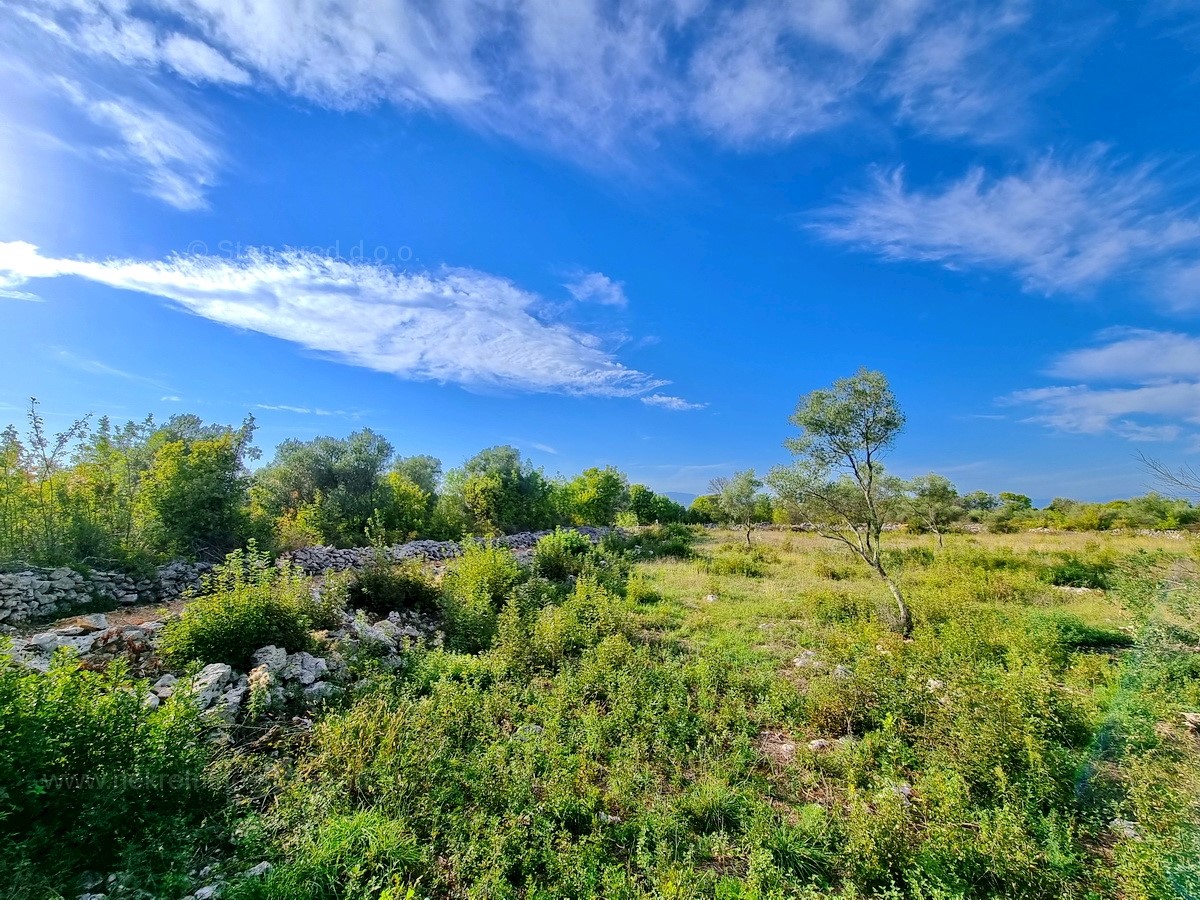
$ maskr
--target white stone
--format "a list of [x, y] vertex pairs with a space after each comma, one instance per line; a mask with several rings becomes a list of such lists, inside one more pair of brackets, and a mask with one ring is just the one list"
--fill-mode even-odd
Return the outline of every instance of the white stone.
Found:
[[327, 661], [306, 652], [300, 652], [287, 655], [287, 662], [279, 674], [281, 679], [298, 681], [303, 685], [309, 685], [319, 680], [328, 670]]
[[201, 709], [206, 709], [212, 706], [223, 693], [232, 678], [232, 670], [229, 665], [221, 663], [213, 663], [201, 670], [192, 680], [192, 690]]
[[285, 649], [272, 645], [268, 645], [256, 651], [253, 656], [254, 664], [265, 666], [268, 672], [274, 675], [280, 672], [288, 662], [288, 655]]
[[77, 620], [81, 626], [87, 630], [100, 631], [107, 630], [109, 626], [106, 617], [102, 614], [97, 613], [82, 616]]

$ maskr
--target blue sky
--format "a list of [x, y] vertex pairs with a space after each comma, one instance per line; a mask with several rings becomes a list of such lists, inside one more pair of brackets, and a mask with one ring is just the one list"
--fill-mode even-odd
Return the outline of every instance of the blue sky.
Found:
[[1146, 490], [1137, 452], [1182, 465], [1200, 453], [1200, 128], [1200, 4], [1174, 0], [1137, 4], [811, 0], [797, 3], [319, 2], [16, 0], [0, 24], [0, 303], [8, 352], [0, 356], [0, 419], [20, 421], [26, 397], [38, 396], [52, 427], [89, 412], [122, 419], [187, 411], [227, 423], [253, 412], [267, 457], [279, 440], [376, 427], [403, 453], [434, 452], [450, 466], [491, 443], [514, 443], [551, 474], [611, 463], [659, 490], [701, 492], [712, 476], [780, 463], [796, 397], [866, 365], [887, 372], [910, 420], [889, 465], [904, 476], [939, 470], [961, 487], [1102, 499]]

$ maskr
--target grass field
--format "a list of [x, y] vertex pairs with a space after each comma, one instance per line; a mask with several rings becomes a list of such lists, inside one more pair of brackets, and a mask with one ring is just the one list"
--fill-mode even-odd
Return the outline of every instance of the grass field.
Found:
[[[18, 804], [35, 770], [55, 774], [85, 748], [91, 772], [169, 771], [182, 787], [174, 792], [35, 796], [26, 817], [0, 817], [10, 842], [0, 853], [8, 878], [0, 897], [68, 896], [79, 870], [124, 867], [109, 897], [182, 897], [196, 886], [196, 868], [227, 881], [224, 898], [715, 898], [1159, 898], [1200, 896], [1200, 742], [1181, 714], [1200, 710], [1195, 546], [1189, 541], [1088, 535], [951, 535], [941, 549], [932, 538], [889, 535], [887, 562], [912, 606], [916, 628], [908, 642], [889, 629], [890, 598], [884, 585], [835, 544], [806, 533], [760, 532], [748, 552], [733, 532], [704, 532], [692, 547], [680, 534], [647, 532], [590, 551], [550, 540], [531, 573], [519, 574], [504, 554], [473, 553], [442, 585], [447, 647], [413, 647], [393, 672], [366, 657], [352, 660], [354, 687], [309, 729], [281, 719], [246, 726], [230, 745], [210, 745], [182, 702], [140, 711], [124, 676], [61, 670], [47, 678], [0, 671], [0, 768]], [[262, 860], [275, 866], [262, 878], [237, 877]]]

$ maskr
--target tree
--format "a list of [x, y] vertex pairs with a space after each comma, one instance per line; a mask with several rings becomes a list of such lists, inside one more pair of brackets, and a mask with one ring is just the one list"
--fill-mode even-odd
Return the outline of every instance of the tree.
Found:
[[522, 459], [518, 450], [511, 446], [498, 446], [483, 450], [465, 462], [462, 467], [447, 473], [437, 512], [437, 519], [448, 527], [458, 527], [477, 534], [513, 533], [526, 530], [535, 530], [553, 524], [555, 517], [552, 486], [530, 462]]
[[946, 529], [965, 515], [965, 511], [955, 486], [943, 476], [931, 473], [914, 479], [908, 484], [909, 508], [922, 527], [936, 534], [939, 548], [944, 546], [943, 536]]
[[1147, 471], [1163, 486], [1193, 494], [1200, 495], [1200, 471], [1189, 465], [1174, 469], [1159, 460], [1151, 459], [1141, 453], [1140, 458], [1143, 468]]
[[255, 499], [274, 520], [307, 508], [326, 542], [347, 546], [361, 544], [367, 524], [377, 508], [387, 504], [387, 492], [381, 478], [393, 453], [391, 444], [369, 429], [363, 429], [343, 439], [325, 436], [307, 442], [288, 440], [278, 446], [274, 461], [260, 471], [255, 480]]
[[962, 500], [964, 508], [969, 511], [976, 512], [990, 512], [996, 509], [999, 505], [999, 499], [995, 496], [985, 491], [977, 490], [963, 496]]
[[722, 517], [722, 513], [717, 495], [710, 494], [697, 496], [692, 502], [689, 509], [689, 519], [693, 522], [699, 524], [708, 524], [718, 522]]
[[245, 504], [247, 477], [244, 461], [252, 426], [239, 431], [229, 430], [219, 436], [197, 440], [170, 440], [157, 448], [153, 461], [143, 480], [139, 501], [157, 546], [171, 555], [219, 559], [242, 543], [245, 537], [248, 520]]
[[636, 484], [629, 487], [628, 496], [628, 508], [634, 515], [640, 525], [677, 523], [685, 520], [689, 512], [680, 504], [663, 495], [658, 494], [642, 484]]
[[756, 477], [753, 468], [735, 473], [730, 479], [714, 479], [710, 487], [716, 495], [719, 509], [725, 518], [743, 529], [748, 548], [751, 546], [751, 536], [753, 525], [761, 508], [761, 496], [758, 491], [764, 483]]
[[393, 463], [391, 471], [403, 477], [417, 486], [422, 492], [431, 497], [436, 496], [442, 481], [442, 465], [440, 460], [430, 455], [416, 455], [409, 457], [400, 457]]
[[565, 484], [563, 492], [566, 516], [573, 525], [611, 526], [615, 521], [618, 512], [625, 508], [629, 500], [629, 490], [625, 475], [611, 465], [602, 469], [595, 467], [588, 468]]
[[902, 593], [884, 565], [881, 546], [883, 526], [902, 498], [902, 484], [885, 474], [879, 458], [892, 447], [906, 420], [883, 373], [863, 369], [851, 378], [838, 380], [830, 387], [802, 396], [790, 421], [800, 429], [800, 435], [784, 442], [795, 458], [791, 466], [774, 468], [768, 481], [782, 498], [801, 503], [814, 513], [818, 534], [844, 543], [869, 566], [887, 586], [897, 607], [899, 632], [906, 637], [911, 635], [912, 619]]

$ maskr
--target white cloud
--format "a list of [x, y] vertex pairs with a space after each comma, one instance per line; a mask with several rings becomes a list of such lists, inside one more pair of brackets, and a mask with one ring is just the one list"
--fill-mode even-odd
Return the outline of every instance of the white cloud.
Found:
[[693, 403], [678, 397], [656, 393], [641, 397], [641, 401], [647, 405], [674, 411], [687, 411], [705, 408], [708, 404], [702, 403]]
[[640, 395], [667, 383], [621, 364], [595, 336], [542, 316], [545, 300], [503, 278], [474, 270], [445, 268], [433, 273], [398, 272], [386, 267], [352, 263], [301, 251], [273, 252], [254, 249], [233, 260], [209, 256], [176, 256], [160, 261], [66, 259], [43, 256], [31, 243], [0, 243], [0, 281], [15, 286], [26, 280], [72, 276], [116, 288], [168, 299], [195, 314], [226, 325], [276, 337], [355, 365], [408, 378], [538, 392], [617, 397]]
[[828, 238], [867, 249], [889, 259], [935, 262], [950, 268], [977, 268], [1012, 271], [1028, 289], [1047, 293], [1084, 291], [1131, 272], [1170, 264], [1174, 254], [1200, 255], [1200, 220], [1165, 203], [1160, 188], [1146, 167], [1122, 170], [1109, 163], [1098, 149], [1076, 160], [1045, 157], [1022, 172], [993, 179], [977, 167], [955, 182], [927, 190], [908, 188], [901, 171], [879, 174], [869, 189], [850, 196], [827, 212], [816, 228]]
[[303, 415], [313, 415], [321, 417], [344, 417], [357, 418], [356, 414], [343, 410], [330, 410], [322, 408], [314, 408], [282, 404], [256, 404], [252, 407], [257, 410], [286, 412]]
[[564, 285], [576, 300], [580, 302], [593, 302], [597, 304], [623, 307], [627, 305], [627, 298], [624, 291], [623, 283], [614, 281], [602, 273], [588, 273], [580, 276], [575, 280]]
[[125, 97], [96, 95], [87, 91], [79, 83], [63, 79], [58, 82], [62, 94], [93, 123], [117, 138], [119, 143], [100, 147], [100, 155], [133, 169], [143, 180], [146, 192], [180, 209], [189, 210], [207, 208], [206, 192], [215, 181], [221, 155], [211, 142], [178, 118]]
[[1135, 329], [1119, 329], [1103, 333], [1101, 337], [1111, 341], [1100, 346], [1071, 351], [1059, 357], [1050, 369], [1051, 374], [1066, 379], [1117, 381], [1143, 381], [1181, 379], [1200, 380], [1200, 337], [1180, 333]]
[[238, 85], [249, 84], [251, 79], [248, 73], [232, 63], [208, 44], [180, 34], [174, 34], [166, 37], [159, 45], [162, 61], [186, 79], [197, 82], [228, 83]]
[[[1043, 424], [1062, 432], [1097, 435], [1109, 433], [1134, 441], [1172, 441], [1193, 434], [1200, 423], [1200, 337], [1175, 333], [1125, 329], [1101, 333], [1102, 344], [1062, 354], [1048, 370], [1060, 378], [1085, 380], [1091, 383], [1033, 388], [1016, 392], [1003, 399], [1007, 404], [1033, 407], [1036, 413], [1026, 421]], [[1096, 381], [1116, 383], [1107, 387], [1095, 387]]]
[[324, 0], [263, 0], [249, 4], [213, 0], [160, 0], [148, 7], [97, 0], [45, 0], [20, 6], [20, 15], [59, 45], [91, 58], [143, 69], [166, 68], [189, 80], [282, 91], [332, 108], [359, 108], [379, 103], [443, 110], [481, 128], [596, 158], [610, 157], [631, 141], [651, 143], [664, 129], [681, 128], [704, 132], [727, 145], [780, 141], [827, 128], [875, 108], [929, 130], [963, 135], [996, 121], [999, 108], [1011, 113], [1012, 48], [999, 49], [1024, 23], [1020, 0], [986, 0], [950, 6], [931, 0], [813, 0], [795, 5], [761, 0], [725, 7], [686, 0], [579, 0], [536, 0], [515, 4], [491, 0], [392, 0], [332, 7]]

